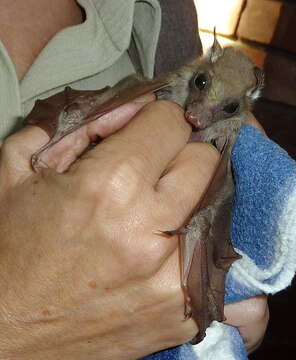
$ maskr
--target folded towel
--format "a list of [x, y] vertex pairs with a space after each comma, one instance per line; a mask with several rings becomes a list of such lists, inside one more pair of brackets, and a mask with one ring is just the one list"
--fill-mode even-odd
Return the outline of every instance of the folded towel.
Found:
[[[233, 245], [242, 258], [233, 264], [226, 280], [226, 288], [225, 303], [237, 301], [260, 294], [273, 294], [287, 287], [291, 282], [296, 270], [296, 162], [281, 148], [263, 134], [257, 129], [249, 125], [244, 125], [240, 131], [232, 152], [232, 163], [235, 182], [235, 192], [232, 216], [232, 224], [231, 237]], [[243, 342], [236, 328], [217, 322], [213, 322], [206, 332], [206, 337], [200, 344], [192, 346], [187, 344], [153, 354], [142, 359], [149, 360], [243, 360], [247, 358]]]

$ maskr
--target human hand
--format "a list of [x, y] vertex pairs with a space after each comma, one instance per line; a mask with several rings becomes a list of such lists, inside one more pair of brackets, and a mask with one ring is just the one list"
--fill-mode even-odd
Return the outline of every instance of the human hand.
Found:
[[[143, 108], [126, 127], [107, 139], [72, 165], [66, 173], [56, 173], [59, 163], [52, 163], [53, 167], [34, 173], [30, 166], [30, 156], [47, 141], [47, 136], [40, 128], [28, 127], [7, 139], [2, 147], [1, 155], [0, 204], [1, 253], [0, 270], [0, 357], [26, 360], [49, 359], [136, 359], [152, 352], [188, 341], [196, 334], [197, 328], [193, 320], [183, 321], [184, 299], [181, 291], [177, 239], [161, 237], [154, 231], [177, 228], [181, 226], [205, 189], [218, 161], [217, 151], [207, 144], [186, 144], [191, 130], [178, 106], [165, 102], [156, 102]], [[99, 125], [94, 132], [101, 133]]]
[[269, 312], [267, 300], [267, 295], [260, 295], [238, 302], [229, 304], [225, 306], [225, 311], [226, 323], [233, 326], [237, 327], [242, 337], [248, 353], [252, 352], [258, 348], [262, 341], [268, 324], [269, 318]]

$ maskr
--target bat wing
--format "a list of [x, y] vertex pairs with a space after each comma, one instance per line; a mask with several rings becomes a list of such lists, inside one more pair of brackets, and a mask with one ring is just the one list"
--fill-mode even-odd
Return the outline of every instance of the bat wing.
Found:
[[130, 76], [113, 87], [106, 87], [100, 90], [82, 91], [77, 90], [67, 87], [62, 91], [54, 95], [43, 100], [37, 100], [32, 110], [25, 120], [24, 124], [38, 126], [47, 132], [50, 138], [49, 142], [36, 152], [32, 157], [32, 166], [38, 163], [41, 153], [52, 146], [64, 137], [84, 125], [99, 118], [103, 115], [126, 103], [131, 101], [140, 96], [151, 92], [155, 92], [168, 86], [168, 82], [160, 80], [158, 81], [149, 80], [135, 76]]
[[[227, 142], [222, 153], [221, 158], [213, 178], [200, 203], [193, 213], [190, 222], [181, 233], [181, 257], [183, 262], [182, 267], [182, 285], [185, 293], [186, 315], [190, 312], [197, 323], [199, 327], [199, 332], [196, 338], [192, 340], [193, 345], [199, 342], [204, 338], [207, 328], [213, 320], [221, 321], [225, 320], [224, 313], [225, 277], [232, 263], [241, 257], [234, 250], [230, 241], [230, 229], [232, 198], [233, 191], [232, 178], [229, 167], [231, 144]], [[231, 180], [232, 187], [228, 187]]]

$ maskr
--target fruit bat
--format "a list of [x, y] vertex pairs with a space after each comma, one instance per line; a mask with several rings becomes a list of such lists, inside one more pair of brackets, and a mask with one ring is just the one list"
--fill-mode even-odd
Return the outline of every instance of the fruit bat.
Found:
[[89, 122], [97, 119], [119, 106], [147, 93], [154, 92], [157, 98], [171, 100], [183, 107], [186, 120], [192, 124], [193, 131], [189, 141], [205, 141], [215, 146], [222, 154], [215, 173], [202, 199], [193, 211], [185, 225], [181, 229], [160, 232], [165, 236], [178, 235], [180, 240], [182, 274], [181, 279], [185, 300], [185, 319], [192, 315], [199, 327], [199, 334], [191, 341], [195, 344], [204, 338], [206, 329], [213, 320], [224, 321], [224, 298], [226, 273], [233, 262], [240, 257], [234, 250], [230, 241], [230, 216], [234, 187], [230, 159], [231, 152], [238, 130], [246, 122], [247, 114], [256, 98], [258, 97], [263, 84], [263, 73], [244, 54], [232, 47], [222, 49], [215, 36], [213, 45], [204, 56], [183, 67], [179, 70], [160, 79], [150, 80], [136, 75], [130, 76], [114, 86], [92, 91], [81, 91], [68, 88], [44, 100], [37, 100], [33, 109], [26, 119], [24, 123], [38, 126], [44, 129], [50, 137], [50, 141], [32, 156], [32, 166], [36, 170], [42, 161], [42, 154], [67, 135]]

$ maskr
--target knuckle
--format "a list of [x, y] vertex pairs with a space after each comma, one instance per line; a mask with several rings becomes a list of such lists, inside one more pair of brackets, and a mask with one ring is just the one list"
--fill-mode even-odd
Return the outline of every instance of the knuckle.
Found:
[[75, 172], [79, 188], [85, 193], [91, 196], [99, 196], [100, 199], [106, 199], [113, 203], [113, 205], [118, 204], [127, 205], [133, 201], [142, 189], [144, 175], [141, 169], [140, 158], [137, 153], [137, 156], [130, 156], [123, 159], [119, 158], [115, 161], [114, 159], [101, 169], [87, 164], [87, 160], [83, 160], [84, 164], [80, 168], [78, 172]]
[[131, 268], [131, 273], [136, 274], [136, 278], [139, 278], [145, 280], [153, 279], [154, 276], [156, 276], [159, 270], [159, 266], [155, 261], [155, 259], [152, 259], [147, 256], [143, 256], [140, 262], [139, 257], [137, 260]]
[[183, 162], [187, 161], [190, 162], [190, 170], [193, 166], [195, 171], [200, 168], [206, 175], [211, 176], [212, 172], [214, 172], [219, 162], [221, 154], [211, 145], [206, 143], [199, 142], [201, 143], [196, 143], [192, 142], [192, 143], [187, 144], [184, 150], [181, 158]]
[[118, 247], [119, 249], [118, 253], [120, 257], [120, 262], [128, 265], [129, 271], [133, 276], [142, 278], [149, 279], [156, 275], [160, 269], [167, 257], [165, 252], [162, 248], [162, 243], [156, 240], [155, 242], [152, 237], [148, 235], [137, 235], [145, 232], [138, 228], [136, 234], [131, 234], [130, 241], [125, 242], [119, 241]]
[[157, 239], [154, 240], [152, 237], [149, 237], [148, 241], [142, 241], [140, 246], [137, 250], [135, 255], [135, 259], [134, 263], [135, 269], [141, 269], [142, 276], [146, 278], [150, 278], [154, 276], [159, 271], [166, 260], [168, 256], [169, 250], [168, 252], [167, 246]]
[[74, 186], [74, 191], [82, 195], [83, 196], [89, 195], [92, 197], [96, 196], [99, 190], [99, 186], [98, 175], [93, 169], [87, 169], [87, 171], [83, 172], [83, 176], [81, 173], [77, 174], [75, 174], [74, 179], [75, 179]]
[[190, 130], [190, 125], [185, 121], [183, 109], [177, 104], [166, 100], [160, 100], [155, 103], [155, 110], [159, 112], [161, 116], [162, 121], [168, 123], [171, 129], [172, 126], [180, 129], [187, 132]]
[[7, 158], [15, 156], [14, 155], [17, 151], [17, 149], [15, 141], [15, 136], [17, 135], [11, 135], [3, 141], [1, 148], [1, 154], [3, 158]]
[[143, 251], [137, 251], [134, 255], [133, 261], [131, 262], [129, 256], [129, 268], [131, 272], [131, 273], [136, 274], [136, 276], [141, 278], [148, 279], [155, 275], [157, 271], [158, 267], [155, 263], [155, 259], [148, 254]]
[[119, 240], [123, 255], [128, 253], [129, 244], [126, 244], [120, 240], [125, 233], [132, 238], [137, 231], [141, 231], [144, 225], [140, 219], [143, 214], [143, 210], [139, 205], [139, 200], [142, 196], [143, 190], [143, 184], [141, 180], [130, 161], [120, 161], [113, 164], [109, 164], [101, 171], [97, 168], [90, 168], [86, 165], [78, 171], [71, 174], [74, 178], [71, 193], [81, 202], [86, 203], [93, 206], [94, 211], [105, 221], [100, 221], [100, 226], [109, 236]]
[[182, 117], [183, 117], [183, 111], [181, 107], [177, 104], [167, 100], [159, 100], [155, 102], [148, 105], [146, 106], [154, 106], [156, 110], [162, 111], [171, 115], [171, 116]]
[[101, 179], [100, 184], [106, 197], [107, 197], [118, 205], [127, 206], [130, 204], [134, 204], [136, 199], [140, 192], [143, 184], [142, 181], [144, 175], [141, 171], [141, 167], [139, 165], [139, 160], [135, 157], [130, 157], [127, 159], [125, 159], [114, 162], [104, 172]]

